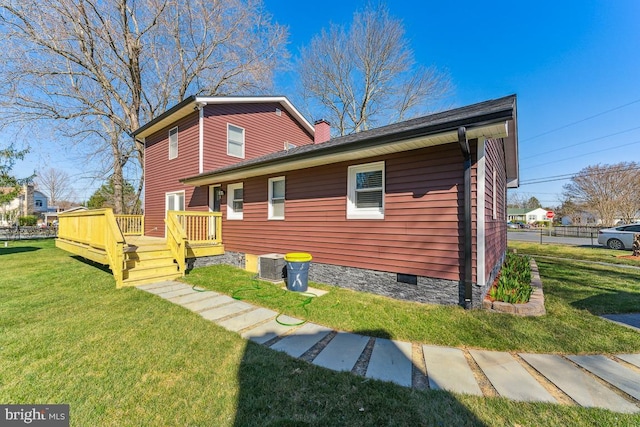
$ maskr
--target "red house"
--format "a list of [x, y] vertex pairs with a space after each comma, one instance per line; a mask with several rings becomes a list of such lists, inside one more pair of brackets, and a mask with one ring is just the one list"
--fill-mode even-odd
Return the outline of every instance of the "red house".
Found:
[[329, 124], [320, 120], [314, 128], [284, 97], [188, 98], [132, 134], [145, 145], [145, 235], [164, 237], [166, 210], [221, 211], [225, 254], [195, 259], [194, 266], [224, 263], [255, 270], [259, 255], [300, 251], [313, 254], [309, 278], [314, 281], [416, 301], [479, 307], [503, 260], [506, 250], [506, 188], [518, 186], [516, 96], [509, 96], [329, 140]]

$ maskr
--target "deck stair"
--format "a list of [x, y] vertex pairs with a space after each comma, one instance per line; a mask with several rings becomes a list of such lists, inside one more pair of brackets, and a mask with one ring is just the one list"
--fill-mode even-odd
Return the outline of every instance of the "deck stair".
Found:
[[175, 261], [166, 243], [163, 239], [136, 238], [135, 242], [131, 242], [132, 238], [127, 238], [127, 246], [124, 251], [125, 257], [125, 268], [123, 272], [123, 286], [134, 286], [178, 278], [184, 274], [178, 270], [178, 265]]

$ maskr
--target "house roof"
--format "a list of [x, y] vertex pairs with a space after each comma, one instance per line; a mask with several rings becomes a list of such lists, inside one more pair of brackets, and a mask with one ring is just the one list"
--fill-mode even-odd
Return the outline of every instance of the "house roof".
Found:
[[517, 150], [516, 95], [505, 97], [442, 112], [357, 133], [332, 139], [320, 144], [312, 144], [273, 153], [182, 179], [183, 183], [196, 186], [219, 183], [225, 181], [245, 179], [250, 177], [283, 172], [343, 161], [359, 159], [457, 142], [458, 138], [457, 131], [462, 125], [467, 129], [467, 139], [480, 138], [504, 138], [507, 168], [507, 182], [510, 187], [517, 187], [519, 174]]
[[178, 120], [186, 116], [204, 105], [225, 104], [260, 103], [279, 103], [284, 109], [290, 113], [311, 136], [314, 136], [314, 126], [309, 122], [302, 115], [285, 96], [264, 96], [260, 97], [250, 96], [228, 97], [205, 97], [192, 95], [152, 120], [131, 133], [131, 136], [138, 140], [142, 140], [146, 137], [174, 123]]

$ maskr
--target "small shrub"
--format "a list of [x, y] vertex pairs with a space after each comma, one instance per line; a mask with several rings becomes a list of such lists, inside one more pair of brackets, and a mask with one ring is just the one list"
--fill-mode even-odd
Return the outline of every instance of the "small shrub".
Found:
[[37, 223], [38, 218], [36, 216], [30, 215], [29, 216], [25, 216], [19, 217], [18, 221], [20, 226], [35, 226]]
[[496, 285], [491, 288], [489, 295], [491, 299], [511, 303], [524, 303], [528, 302], [534, 289], [530, 286], [531, 276], [530, 262], [529, 257], [508, 253], [502, 268]]

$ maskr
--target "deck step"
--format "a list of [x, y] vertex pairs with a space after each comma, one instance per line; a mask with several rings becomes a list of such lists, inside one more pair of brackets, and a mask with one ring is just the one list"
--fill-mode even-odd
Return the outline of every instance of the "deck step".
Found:
[[135, 279], [125, 279], [123, 282], [123, 286], [137, 286], [141, 285], [154, 283], [167, 280], [171, 280], [176, 279], [183, 276], [179, 273], [175, 273], [174, 275], [168, 275], [166, 274], [158, 276], [150, 276], [145, 278]]
[[124, 274], [125, 279], [140, 279], [148, 277], [158, 277], [164, 275], [173, 275], [179, 273], [178, 270], [177, 264], [172, 263], [158, 266], [136, 266], [135, 268], [126, 270]]

